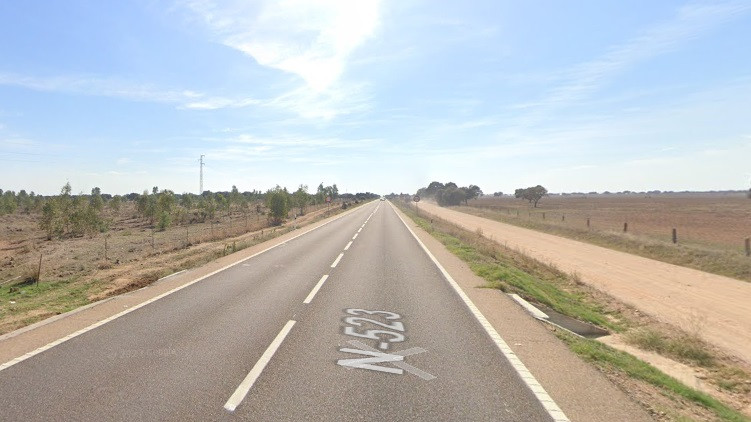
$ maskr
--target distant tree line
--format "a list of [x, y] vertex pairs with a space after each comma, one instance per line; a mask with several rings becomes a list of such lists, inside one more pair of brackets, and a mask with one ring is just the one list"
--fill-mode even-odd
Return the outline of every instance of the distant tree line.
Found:
[[466, 187], [458, 187], [455, 183], [451, 182], [444, 184], [440, 182], [433, 181], [426, 187], [419, 189], [417, 193], [420, 197], [435, 199], [438, 204], [442, 206], [460, 205], [463, 201], [466, 205], [469, 200], [477, 198], [483, 194], [482, 190], [476, 185], [470, 185]]
[[[271, 224], [280, 225], [294, 208], [295, 215], [304, 215], [308, 206], [322, 204], [328, 199], [335, 202], [340, 196], [336, 184], [325, 186], [321, 182], [315, 194], [308, 193], [307, 185], [300, 185], [297, 190], [291, 193], [285, 188], [278, 186], [265, 192], [256, 190], [241, 192], [234, 185], [230, 191], [220, 192], [205, 191], [198, 195], [190, 193], [177, 194], [167, 189], [160, 189], [156, 186], [139, 194], [115, 195], [103, 194], [99, 187], [94, 187], [88, 195], [82, 193], [74, 195], [70, 184], [66, 183], [62, 188], [59, 195], [45, 196], [22, 190], [18, 192], [0, 190], [0, 215], [18, 213], [39, 214], [39, 227], [46, 232], [47, 238], [85, 235], [108, 231], [112, 223], [112, 218], [118, 215], [125, 203], [132, 202], [137, 217], [151, 224], [155, 229], [164, 230], [172, 225], [202, 222], [216, 218], [220, 214], [229, 217], [239, 214], [246, 218], [252, 210], [261, 215], [266, 215]], [[377, 194], [368, 193], [347, 194], [345, 199], [356, 201], [376, 198]]]

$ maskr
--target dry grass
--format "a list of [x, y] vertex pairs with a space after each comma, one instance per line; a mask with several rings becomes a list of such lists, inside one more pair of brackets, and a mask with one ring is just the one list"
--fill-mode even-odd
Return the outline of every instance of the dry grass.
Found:
[[[677, 228], [679, 242], [735, 251], [741, 253], [744, 249], [744, 239], [751, 236], [751, 201], [742, 193], [715, 194], [705, 193], [701, 194], [614, 195], [552, 196], [541, 199], [538, 209], [529, 207], [526, 201], [509, 197], [497, 198], [482, 198], [469, 202], [472, 207], [488, 207], [515, 217], [515, 210], [520, 210], [520, 217], [533, 219], [543, 221], [542, 214], [546, 214], [545, 222], [583, 229], [587, 229], [586, 220], [590, 217], [591, 229], [622, 233], [624, 224], [628, 222], [628, 233], [660, 241], [671, 242], [672, 228]], [[565, 221], [561, 222], [561, 215], [565, 215]]]
[[[744, 239], [751, 236], [751, 202], [744, 195], [696, 194], [691, 195], [660, 195], [649, 197], [629, 195], [601, 195], [590, 197], [550, 197], [541, 201], [538, 209], [530, 208], [525, 201], [509, 198], [480, 199], [470, 202], [470, 207], [457, 207], [460, 211], [503, 222], [562, 236], [658, 260], [751, 282], [751, 258], [745, 256]], [[678, 230], [678, 244], [672, 244], [671, 233], [673, 226]], [[629, 223], [629, 231], [625, 234], [622, 229], [625, 221]], [[565, 221], [555, 215], [566, 215]], [[590, 217], [590, 228], [585, 224]]]
[[[222, 225], [214, 224], [214, 238], [210, 239], [191, 234], [190, 242], [185, 242], [185, 226], [174, 227], [162, 233], [155, 233], [155, 247], [151, 248], [151, 231], [131, 219], [126, 219], [108, 238], [108, 259], [104, 260], [103, 249], [104, 237], [84, 238], [45, 241], [43, 237], [28, 236], [38, 228], [21, 223], [13, 229], [14, 239], [0, 241], [0, 304], [0, 335], [56, 314], [62, 313], [101, 299], [143, 287], [173, 272], [198, 266], [223, 256], [281, 235], [291, 230], [293, 225], [273, 228], [248, 226], [258, 231], [244, 232], [244, 225], [235, 222], [233, 231], [229, 223]], [[342, 211], [338, 206], [330, 210], [311, 211], [296, 220], [295, 226], [304, 225]], [[37, 285], [35, 277], [40, 253], [44, 255], [41, 278]], [[13, 219], [3, 216], [5, 221], [28, 220], [29, 216], [17, 215]], [[23, 253], [18, 244], [27, 244], [34, 253]], [[199, 233], [200, 227], [190, 226], [191, 233]], [[207, 223], [204, 228], [208, 236], [211, 228]], [[10, 232], [10, 227], [0, 227]]]

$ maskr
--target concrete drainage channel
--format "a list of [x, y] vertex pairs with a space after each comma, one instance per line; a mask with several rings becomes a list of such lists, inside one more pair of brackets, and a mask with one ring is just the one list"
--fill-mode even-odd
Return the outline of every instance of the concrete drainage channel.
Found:
[[509, 294], [510, 297], [520, 305], [535, 318], [539, 320], [565, 330], [582, 337], [593, 339], [609, 335], [608, 331], [588, 323], [577, 320], [559, 313], [543, 305], [533, 305], [518, 295], [516, 294]]

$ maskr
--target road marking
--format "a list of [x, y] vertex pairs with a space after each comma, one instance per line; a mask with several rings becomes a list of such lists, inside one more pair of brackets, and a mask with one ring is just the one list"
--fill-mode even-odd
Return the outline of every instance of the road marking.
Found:
[[167, 279], [178, 275], [183, 273], [187, 271], [187, 269], [183, 269], [183, 270], [176, 272], [175, 272], [164, 277], [158, 279], [157, 281], [162, 281]]
[[571, 422], [568, 418], [531, 373], [471, 300], [451, 276], [428, 249], [396, 210], [394, 210], [397, 216], [412, 235], [426, 254], [433, 262], [484, 329], [521, 378], [555, 422]]
[[289, 320], [285, 325], [263, 354], [232, 395], [225, 404], [224, 408], [232, 413], [244, 399], [269, 362], [293, 327], [297, 321]]
[[345, 246], [344, 250], [347, 251], [353, 243], [353, 241], [351, 241]]
[[306, 298], [303, 303], [305, 304], [309, 304], [322, 286], [329, 276], [328, 275], [324, 275], [314, 287]]
[[359, 233], [357, 233], [353, 236], [352, 240], [355, 240], [357, 237]]
[[342, 253], [339, 254], [339, 255], [331, 265], [331, 268], [335, 268], [338, 264], [339, 262], [342, 258], [344, 254]]
[[357, 233], [360, 233], [362, 230], [362, 226], [358, 231]]
[[[342, 352], [370, 356], [370, 358], [348, 359], [341, 359], [337, 361], [338, 365], [343, 366], [349, 369], [357, 368], [397, 374], [401, 375], [406, 371], [428, 381], [436, 378], [434, 375], [410, 365], [403, 361], [404, 357], [421, 353], [426, 352], [426, 350], [418, 347], [414, 347], [406, 350], [387, 354], [379, 351], [357, 340], [351, 340], [347, 342], [358, 349], [343, 348], [338, 350]], [[398, 368], [393, 368], [382, 366], [377, 366], [378, 363], [390, 363]]]
[[13, 359], [0, 365], [0, 371], [2, 371], [67, 341], [119, 318], [167, 296], [190, 286], [225, 270], [249, 260], [280, 246], [336, 221], [358, 210], [358, 208], [353, 209], [341, 214], [333, 219], [294, 236], [278, 244], [269, 247], [250, 256], [237, 261], [187, 283], [152, 298], [146, 301], [129, 308], [105, 319], [92, 324], [84, 328]]

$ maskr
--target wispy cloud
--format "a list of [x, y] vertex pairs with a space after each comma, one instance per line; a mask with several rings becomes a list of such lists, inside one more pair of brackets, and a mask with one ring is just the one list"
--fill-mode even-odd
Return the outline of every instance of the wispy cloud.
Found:
[[303, 79], [310, 88], [317, 92], [325, 90], [337, 82], [344, 71], [351, 53], [371, 37], [379, 26], [379, 0], [327, 0], [317, 1], [295, 0], [272, 0], [257, 2], [236, 1], [232, 2], [218, 2], [211, 0], [192, 0], [184, 4], [197, 14], [214, 33], [219, 41], [254, 58], [259, 64], [294, 74]]
[[663, 22], [645, 30], [639, 35], [619, 45], [614, 46], [606, 53], [600, 57], [591, 61], [582, 63], [563, 73], [563, 82], [540, 101], [524, 104], [522, 108], [535, 108], [541, 111], [577, 102], [590, 96], [619, 73], [639, 63], [674, 50], [714, 28], [724, 23], [737, 18], [743, 14], [751, 11], [751, 3], [744, 1], [732, 1], [728, 2], [692, 3], [680, 8], [673, 19]]
[[263, 101], [251, 98], [247, 98], [235, 99], [223, 97], [210, 97], [206, 98], [201, 98], [195, 101], [185, 103], [180, 107], [185, 109], [202, 110], [214, 110], [228, 108], [242, 108], [250, 106], [259, 105], [263, 104]]
[[241, 108], [250, 106], [263, 105], [263, 101], [253, 98], [233, 98], [214, 96], [186, 89], [166, 89], [146, 83], [138, 83], [112, 78], [104, 78], [88, 75], [77, 75], [38, 77], [8, 73], [0, 73], [0, 85], [16, 86], [38, 91], [62, 93], [76, 95], [97, 96], [117, 98], [132, 101], [173, 104], [182, 109], [205, 110], [213, 110], [227, 108]]
[[0, 85], [17, 86], [39, 91], [70, 93], [70, 94], [114, 97], [137, 101], [142, 101], [166, 103], [179, 103], [203, 97], [203, 94], [188, 90], [164, 90], [149, 84], [138, 84], [116, 79], [82, 75], [72, 76], [37, 77], [10, 73], [0, 73]]

